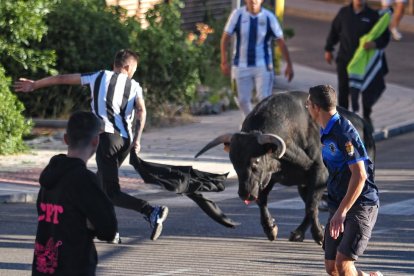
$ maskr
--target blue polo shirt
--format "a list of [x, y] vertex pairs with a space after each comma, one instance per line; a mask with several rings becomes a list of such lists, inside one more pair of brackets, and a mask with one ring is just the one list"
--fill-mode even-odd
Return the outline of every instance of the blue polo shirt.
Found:
[[328, 189], [328, 204], [330, 208], [338, 208], [340, 203], [346, 194], [351, 176], [350, 165], [363, 160], [367, 175], [364, 187], [361, 194], [354, 204], [366, 205], [370, 206], [379, 204], [378, 190], [374, 182], [374, 165], [368, 156], [364, 145], [357, 131], [350, 121], [336, 113], [330, 119], [325, 129], [321, 128], [320, 131], [322, 147], [322, 156], [329, 173], [327, 185]]

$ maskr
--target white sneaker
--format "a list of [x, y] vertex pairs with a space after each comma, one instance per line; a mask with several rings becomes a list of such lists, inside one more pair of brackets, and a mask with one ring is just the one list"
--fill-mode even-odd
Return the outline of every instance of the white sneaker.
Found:
[[391, 28], [390, 30], [393, 38], [394, 40], [399, 41], [401, 40], [403, 36], [402, 35], [397, 29], [398, 28]]
[[119, 232], [117, 232], [114, 239], [111, 241], [107, 241], [107, 243], [116, 244], [120, 244], [122, 243]]

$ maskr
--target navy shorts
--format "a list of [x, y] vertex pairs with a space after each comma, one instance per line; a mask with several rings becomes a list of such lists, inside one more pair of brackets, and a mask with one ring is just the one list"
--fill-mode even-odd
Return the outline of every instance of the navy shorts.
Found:
[[354, 205], [348, 212], [344, 224], [344, 232], [340, 234], [336, 240], [331, 237], [329, 231], [330, 220], [334, 214], [336, 210], [329, 210], [330, 215], [327, 223], [325, 229], [323, 248], [325, 251], [325, 260], [335, 260], [337, 252], [338, 252], [354, 260], [358, 260], [358, 256], [362, 255], [366, 248], [369, 240], [371, 236], [372, 230], [376, 222], [378, 214], [378, 205], [368, 206]]

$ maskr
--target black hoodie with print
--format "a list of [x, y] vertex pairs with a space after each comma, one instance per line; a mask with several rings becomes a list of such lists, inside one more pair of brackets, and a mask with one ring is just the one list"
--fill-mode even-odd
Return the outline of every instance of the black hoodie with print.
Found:
[[63, 154], [53, 156], [48, 165], [41, 174], [39, 181], [41, 186], [37, 200], [38, 224], [32, 270], [32, 275], [93, 275], [97, 264], [97, 253], [93, 241], [94, 237], [107, 241], [113, 240], [117, 230], [117, 222], [113, 205], [110, 200], [99, 187], [96, 175], [87, 169], [84, 161], [78, 158], [70, 158]]

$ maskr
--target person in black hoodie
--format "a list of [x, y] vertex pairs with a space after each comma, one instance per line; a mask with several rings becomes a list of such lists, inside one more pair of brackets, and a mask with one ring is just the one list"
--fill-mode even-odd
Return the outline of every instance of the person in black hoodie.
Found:
[[96, 174], [87, 169], [86, 165], [91, 156], [95, 153], [99, 143], [99, 134], [101, 130], [101, 122], [93, 113], [80, 111], [75, 113], [70, 117], [64, 137], [65, 142], [68, 146], [67, 154], [60, 154], [53, 157], [41, 174], [39, 181], [41, 186], [37, 200], [38, 223], [32, 270], [32, 275], [95, 275], [98, 258], [96, 249], [93, 241], [94, 237], [106, 241], [112, 241], [117, 233], [117, 222], [113, 205], [99, 186]]

